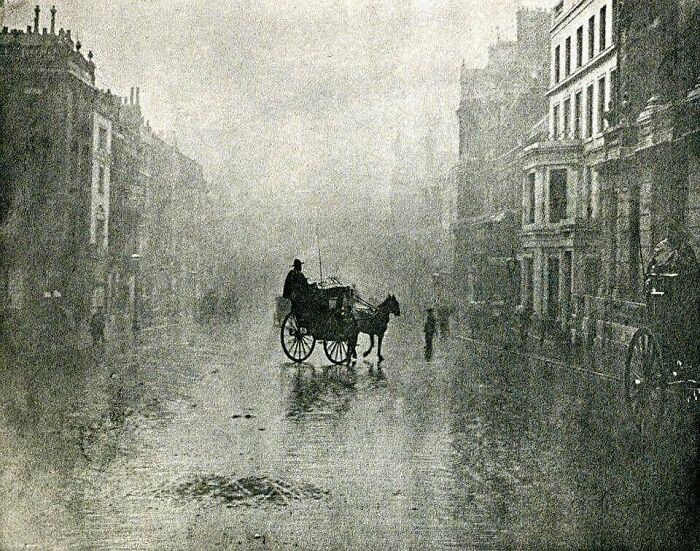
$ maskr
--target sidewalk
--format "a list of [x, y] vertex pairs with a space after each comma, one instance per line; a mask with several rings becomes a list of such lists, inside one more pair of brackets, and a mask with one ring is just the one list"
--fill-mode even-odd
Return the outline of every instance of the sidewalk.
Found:
[[[469, 329], [461, 326], [455, 332], [456, 338], [472, 345], [485, 347], [490, 349], [503, 351], [522, 358], [545, 363], [563, 369], [585, 373], [608, 380], [620, 380], [614, 369], [607, 367], [602, 369], [596, 365], [590, 353], [586, 354], [582, 351], [571, 348], [546, 337], [542, 341], [538, 334], [529, 333], [527, 342], [524, 347], [514, 338], [508, 340], [500, 339], [488, 339], [489, 336], [471, 335]], [[502, 338], [507, 328], [501, 327], [496, 329]]]

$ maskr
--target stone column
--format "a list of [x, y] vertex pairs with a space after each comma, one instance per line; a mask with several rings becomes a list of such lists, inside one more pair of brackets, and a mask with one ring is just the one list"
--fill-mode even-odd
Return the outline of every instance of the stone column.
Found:
[[533, 312], [541, 317], [544, 313], [543, 286], [544, 269], [543, 252], [541, 248], [536, 248], [533, 252], [533, 263], [532, 267], [533, 273]]

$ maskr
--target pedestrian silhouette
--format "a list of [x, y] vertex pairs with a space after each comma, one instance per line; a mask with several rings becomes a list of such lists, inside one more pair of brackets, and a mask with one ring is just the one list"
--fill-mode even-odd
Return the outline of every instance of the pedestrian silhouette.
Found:
[[104, 340], [105, 318], [103, 314], [102, 307], [97, 307], [96, 311], [93, 314], [90, 321], [90, 331], [93, 343], [93, 346], [97, 346], [99, 344], [104, 344]]
[[427, 317], [424, 325], [425, 343], [425, 357], [428, 361], [432, 359], [433, 353], [433, 339], [437, 331], [436, 320], [433, 309], [429, 308], [427, 311]]

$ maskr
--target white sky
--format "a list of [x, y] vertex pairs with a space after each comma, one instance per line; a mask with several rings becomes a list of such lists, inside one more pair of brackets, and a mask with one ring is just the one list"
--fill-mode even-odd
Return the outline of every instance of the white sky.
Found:
[[[175, 131], [182, 149], [202, 162], [211, 178], [273, 192], [292, 186], [385, 184], [395, 164], [395, 136], [401, 135], [400, 163], [407, 172], [421, 173], [427, 143], [433, 143], [437, 160], [454, 158], [457, 140], [456, 115], [460, 61], [464, 58], [468, 67], [484, 64], [487, 46], [495, 40], [498, 31], [503, 38], [514, 37], [516, 6], [552, 7], [554, 0], [395, 0], [215, 1], [192, 0], [56, 0], [59, 27], [71, 28], [85, 49], [94, 51], [99, 85], [126, 96], [130, 86], [140, 85], [144, 112], [156, 129]], [[32, 23], [34, 1], [7, 14], [5, 24], [22, 28]], [[44, 4], [41, 26], [48, 26], [50, 4]], [[10, 0], [10, 4], [23, 4], [22, 0]]]

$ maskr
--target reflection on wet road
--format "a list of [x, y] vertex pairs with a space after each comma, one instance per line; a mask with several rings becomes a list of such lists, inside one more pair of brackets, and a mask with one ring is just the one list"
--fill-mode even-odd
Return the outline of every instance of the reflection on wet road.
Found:
[[113, 356], [98, 366], [83, 357], [57, 366], [8, 368], [2, 392], [0, 507], [0, 548], [58, 549], [482, 549], [568, 547], [665, 546], [686, 536], [694, 521], [691, 505], [695, 454], [692, 426], [681, 426], [652, 442], [634, 436], [614, 398], [614, 391], [600, 381], [568, 376], [543, 366], [521, 366], [512, 358], [467, 350], [456, 341], [438, 343], [436, 359], [428, 364], [422, 358], [420, 335], [395, 324], [387, 336], [383, 369], [361, 362], [354, 368], [330, 366], [319, 351], [301, 366], [286, 363], [273, 328], [238, 335], [229, 327], [179, 335], [178, 331], [148, 336], [135, 356]]

